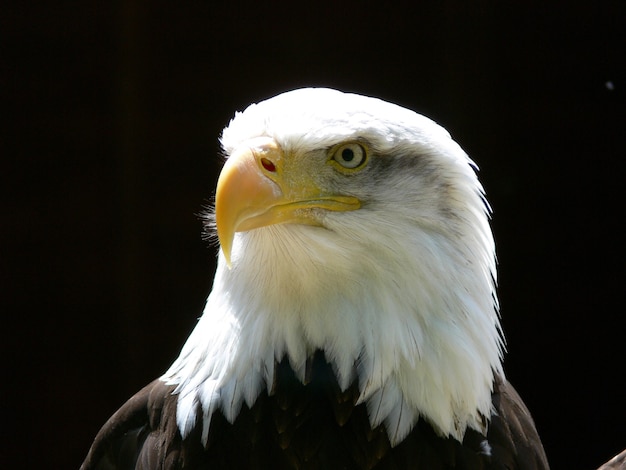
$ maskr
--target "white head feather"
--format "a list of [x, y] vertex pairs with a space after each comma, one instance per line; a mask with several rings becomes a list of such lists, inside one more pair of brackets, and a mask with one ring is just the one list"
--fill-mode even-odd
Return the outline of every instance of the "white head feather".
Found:
[[218, 408], [232, 422], [244, 401], [251, 406], [262, 389], [273, 383], [274, 363], [286, 354], [297, 375], [303, 377], [306, 358], [317, 349], [323, 349], [344, 389], [358, 378], [362, 402], [366, 402], [372, 427], [384, 422], [392, 444], [400, 443], [420, 417], [428, 420], [438, 432], [461, 440], [467, 427], [482, 431], [491, 414], [491, 393], [495, 374], [503, 375], [501, 362], [503, 346], [495, 290], [496, 271], [493, 239], [488, 221], [489, 209], [469, 158], [443, 128], [419, 114], [381, 100], [327, 89], [302, 89], [283, 94], [250, 107], [235, 116], [222, 135], [223, 148], [229, 156], [243, 141], [260, 136], [271, 136], [286, 153], [303, 156], [324, 152], [337, 143], [358, 139], [367, 141], [375, 157], [369, 161], [375, 172], [350, 179], [350, 186], [343, 189], [362, 200], [362, 208], [351, 212], [319, 212], [322, 228], [302, 225], [275, 225], [237, 234], [232, 249], [233, 269], [228, 269], [221, 254], [212, 291], [202, 318], [163, 380], [179, 385], [178, 424], [184, 437], [194, 425], [198, 402], [203, 410], [205, 440], [212, 413]]

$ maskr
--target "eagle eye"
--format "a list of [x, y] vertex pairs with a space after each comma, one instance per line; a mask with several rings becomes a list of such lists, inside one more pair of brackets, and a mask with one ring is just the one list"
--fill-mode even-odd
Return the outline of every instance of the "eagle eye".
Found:
[[344, 169], [353, 170], [358, 168], [364, 164], [367, 158], [367, 153], [365, 149], [360, 143], [352, 143], [342, 144], [335, 149], [332, 155], [332, 160], [342, 167]]

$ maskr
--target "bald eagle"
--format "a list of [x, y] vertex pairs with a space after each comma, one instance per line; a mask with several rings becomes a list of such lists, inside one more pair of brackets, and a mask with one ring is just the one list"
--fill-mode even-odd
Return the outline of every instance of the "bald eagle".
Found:
[[214, 221], [221, 248], [214, 283], [203, 314], [175, 362], [164, 375], [133, 396], [100, 430], [83, 464], [82, 469], [212, 469], [217, 468], [330, 469], [548, 468], [546, 457], [529, 411], [503, 374], [503, 343], [497, 302], [494, 243], [489, 224], [490, 210], [472, 161], [443, 128], [415, 112], [378, 99], [326, 89], [297, 89], [253, 105], [236, 114], [220, 138], [227, 158], [216, 188]]

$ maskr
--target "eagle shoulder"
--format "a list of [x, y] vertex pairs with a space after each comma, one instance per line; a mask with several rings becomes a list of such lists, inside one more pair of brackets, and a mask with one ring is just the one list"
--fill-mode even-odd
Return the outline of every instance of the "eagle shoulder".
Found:
[[175, 386], [165, 384], [160, 380], [155, 380], [146, 386], [127, 401], [103, 426], [96, 437], [80, 470], [139, 469], [156, 469], [171, 470], [181, 468], [183, 462], [190, 459], [190, 454], [201, 451], [202, 447], [198, 440], [190, 439], [184, 447], [176, 422], [176, 408], [177, 396], [173, 394]]
[[233, 423], [228, 422], [218, 409], [213, 417], [206, 447], [202, 445], [199, 419], [190, 435], [183, 440], [176, 424], [176, 403], [179, 395], [173, 393], [176, 388], [157, 379], [134, 396], [111, 417], [97, 436], [81, 470], [142, 469], [276, 468], [281, 469], [311, 468], [384, 469], [513, 469], [528, 470], [549, 468], [542, 445], [529, 412], [512, 386], [499, 377], [494, 384], [493, 401], [494, 413], [489, 421], [487, 436], [469, 428], [462, 441], [438, 435], [425, 419], [420, 419], [404, 441], [395, 446], [391, 446], [384, 426], [370, 427], [366, 405], [358, 403], [358, 383], [342, 391], [324, 354], [319, 352], [308, 360], [304, 384], [298, 379], [286, 359], [277, 364], [275, 379], [250, 408], [244, 405]]
[[548, 469], [549, 467], [546, 455], [534, 422], [528, 409], [512, 385], [505, 379], [496, 377], [492, 399], [494, 409], [489, 426], [487, 441], [491, 449], [492, 460], [505, 468], [534, 469]]

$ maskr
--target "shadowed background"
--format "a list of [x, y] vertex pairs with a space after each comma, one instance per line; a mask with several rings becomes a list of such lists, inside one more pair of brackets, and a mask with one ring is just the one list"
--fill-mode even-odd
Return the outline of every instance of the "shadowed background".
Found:
[[3, 374], [0, 468], [77, 468], [100, 426], [129, 396], [168, 368], [200, 315], [212, 282], [216, 248], [202, 240], [199, 213], [210, 203], [220, 166], [218, 136], [235, 111], [277, 93], [302, 86], [327, 86], [383, 98], [425, 114], [445, 126], [482, 168], [480, 176], [495, 211], [493, 223], [499, 258], [499, 291], [508, 350], [504, 369], [532, 411], [553, 468], [593, 468], [626, 446], [623, 375], [626, 346], [624, 339], [624, 174], [626, 107], [625, 2], [618, 1], [548, 7], [544, 2], [476, 2], [470, 6], [450, 1], [376, 5], [360, 2], [162, 1], [122, 0], [107, 2], [22, 2], [3, 6], [0, 21], [1, 170], [0, 275]]

